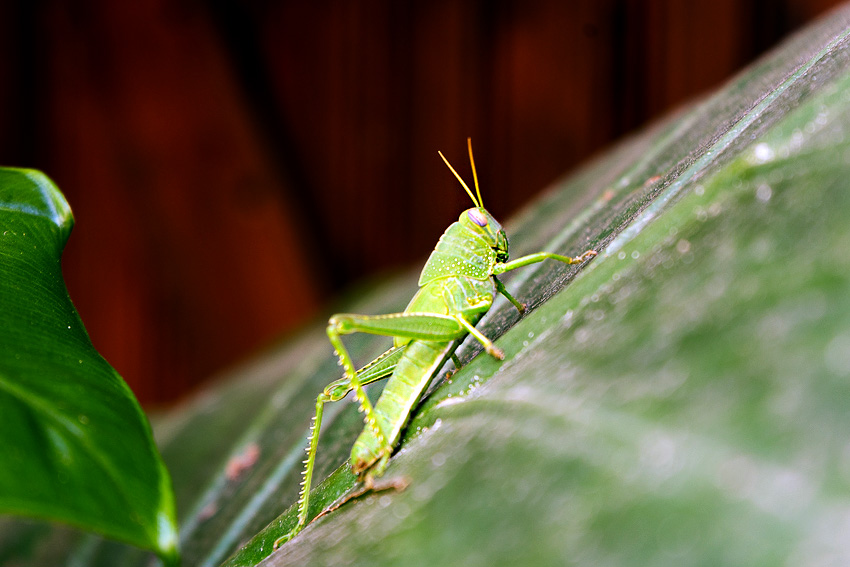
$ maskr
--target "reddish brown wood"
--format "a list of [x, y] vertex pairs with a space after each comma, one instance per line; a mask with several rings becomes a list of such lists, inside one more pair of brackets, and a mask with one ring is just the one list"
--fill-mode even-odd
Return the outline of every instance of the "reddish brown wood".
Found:
[[192, 383], [314, 313], [321, 288], [304, 269], [304, 253], [290, 219], [297, 213], [288, 209], [268, 154], [261, 145], [211, 25], [202, 12], [169, 13], [168, 3], [138, 2], [127, 5], [103, 1], [81, 17], [66, 5], [49, 13], [52, 33], [64, 40], [52, 52], [50, 68], [55, 80], [51, 93], [51, 173], [66, 192], [77, 217], [77, 226], [65, 259], [68, 286], [95, 343], [143, 399], [166, 399], [184, 392]]
[[465, 138], [472, 135], [485, 202], [502, 219], [584, 158], [659, 114], [717, 86], [788, 31], [839, 3], [831, 0], [603, 0], [572, 2], [533, 0], [397, 2], [391, 0], [284, 2], [57, 1], [49, 3], [20, 1], [0, 5], [0, 163], [41, 168], [55, 179], [71, 201], [78, 222], [64, 261], [68, 285], [94, 342], [146, 403], [175, 399], [205, 377], [315, 314], [329, 294], [364, 275], [421, 261], [469, 201], [435, 154], [440, 148], [468, 179]]

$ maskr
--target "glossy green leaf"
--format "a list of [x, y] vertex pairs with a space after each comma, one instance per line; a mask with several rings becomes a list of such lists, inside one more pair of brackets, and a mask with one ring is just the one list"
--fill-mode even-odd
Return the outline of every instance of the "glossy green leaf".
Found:
[[37, 171], [2, 168], [0, 172], [0, 464], [0, 513], [60, 521], [156, 551], [169, 563], [176, 561], [176, 525], [170, 480], [153, 441], [147, 420], [127, 385], [93, 347], [66, 290], [61, 272], [60, 256], [74, 222], [66, 200], [50, 180]]

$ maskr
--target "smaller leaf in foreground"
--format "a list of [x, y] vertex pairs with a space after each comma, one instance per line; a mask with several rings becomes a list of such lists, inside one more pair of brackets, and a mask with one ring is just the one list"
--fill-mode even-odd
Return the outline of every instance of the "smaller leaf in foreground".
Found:
[[37, 171], [0, 168], [0, 416], [0, 512], [63, 522], [157, 552], [167, 564], [177, 564], [177, 531], [171, 482], [154, 443], [146, 418], [126, 383], [93, 347], [63, 283], [60, 256], [74, 223], [71, 211], [63, 195], [47, 177]]

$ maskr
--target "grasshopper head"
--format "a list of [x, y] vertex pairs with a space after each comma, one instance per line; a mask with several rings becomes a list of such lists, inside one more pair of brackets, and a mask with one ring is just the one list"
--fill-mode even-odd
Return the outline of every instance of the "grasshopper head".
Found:
[[477, 235], [485, 241], [496, 253], [496, 258], [497, 262], [505, 262], [509, 259], [508, 246], [508, 240], [506, 234], [501, 225], [487, 210], [482, 207], [475, 207], [466, 210], [461, 214], [459, 221], [467, 230]]
[[455, 176], [476, 206], [465, 211], [461, 215], [459, 221], [467, 230], [479, 236], [496, 252], [496, 262], [506, 262], [508, 258], [508, 240], [502, 227], [483, 206], [472, 150], [471, 139], [467, 138], [467, 142], [471, 166], [475, 184], [476, 194], [474, 195], [467, 185], [440, 151], [438, 153], [448, 167]]

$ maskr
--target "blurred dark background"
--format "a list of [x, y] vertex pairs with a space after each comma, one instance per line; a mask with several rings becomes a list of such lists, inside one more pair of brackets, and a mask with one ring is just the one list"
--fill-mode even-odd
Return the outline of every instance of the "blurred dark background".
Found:
[[63, 258], [68, 287], [95, 344], [147, 405], [174, 400], [215, 372], [312, 317], [326, 315], [328, 298], [369, 274], [424, 261], [441, 233], [471, 203], [436, 155], [440, 148], [469, 181], [465, 139], [472, 136], [485, 203], [502, 220], [579, 162], [671, 108], [718, 85], [793, 30], [837, 4], [839, 0], [667, 0], [323, 1], [65, 1], [0, 0], [0, 164], [40, 168], [53, 178], [71, 202], [78, 223]]

